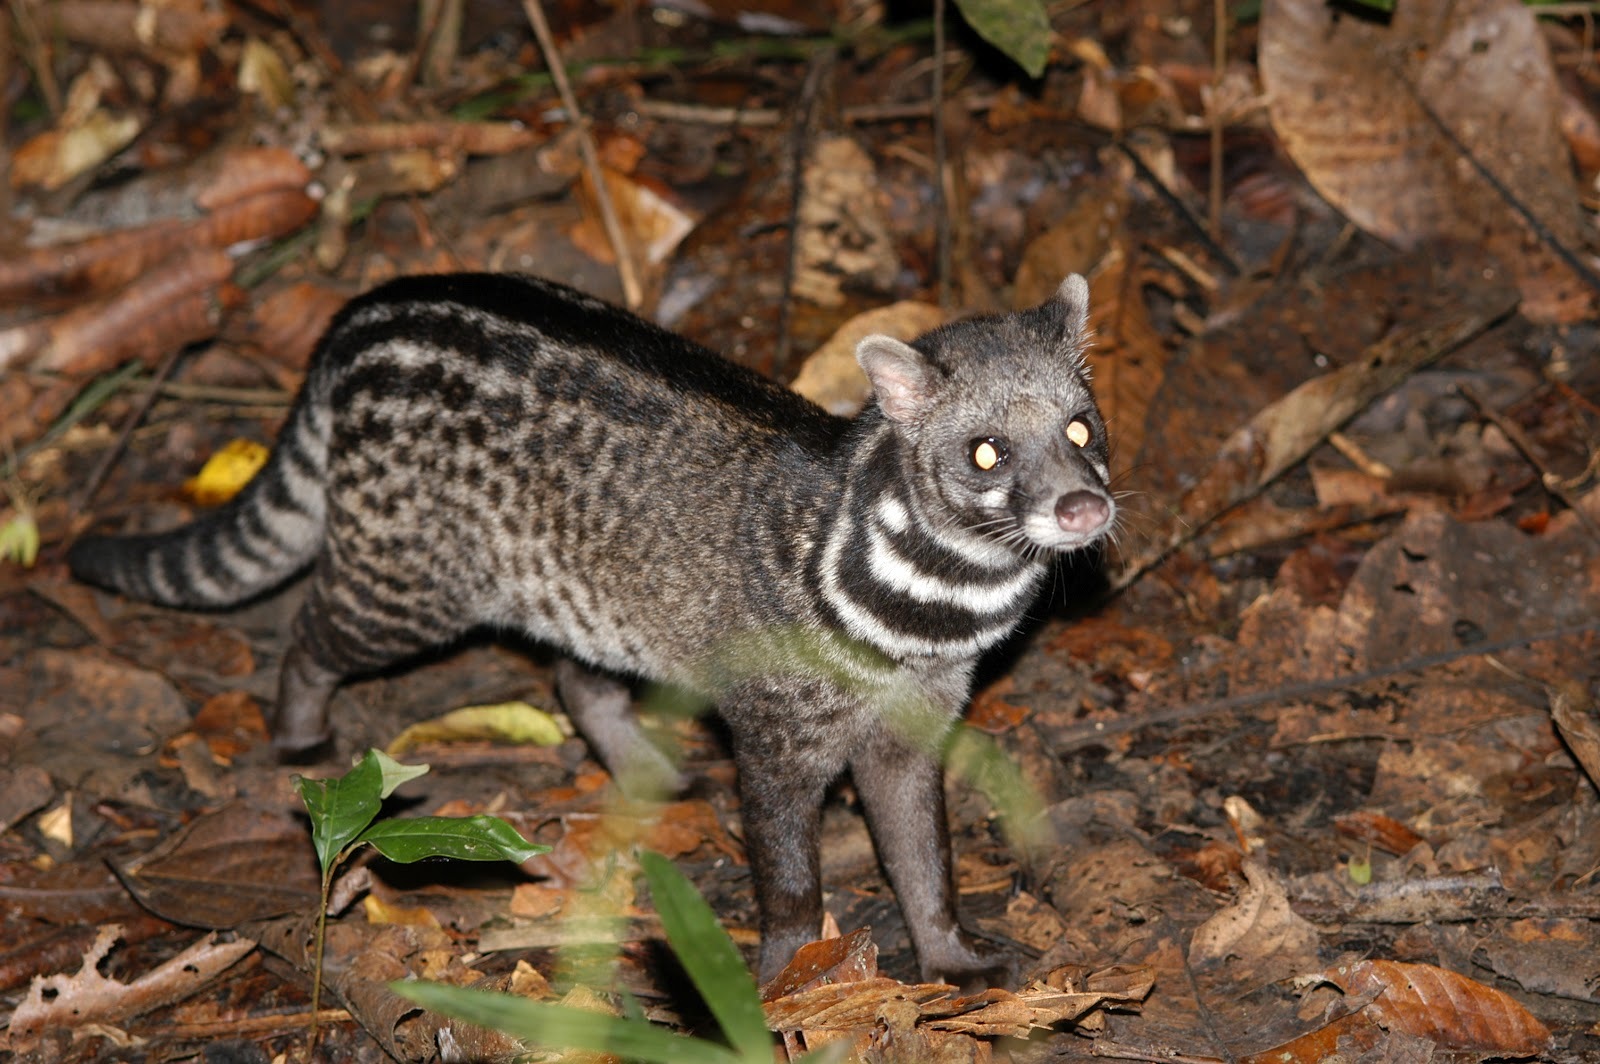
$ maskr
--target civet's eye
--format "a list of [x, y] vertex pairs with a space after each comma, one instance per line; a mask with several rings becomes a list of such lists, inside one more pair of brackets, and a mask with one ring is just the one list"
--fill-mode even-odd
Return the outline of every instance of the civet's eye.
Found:
[[1074, 418], [1069, 422], [1064, 431], [1067, 438], [1076, 446], [1080, 448], [1086, 447], [1090, 442], [1093, 436], [1093, 432], [1089, 424], [1081, 418]]
[[970, 457], [973, 464], [979, 469], [985, 471], [992, 470], [1006, 461], [1008, 454], [1005, 443], [995, 437], [984, 437], [972, 441], [970, 445]]

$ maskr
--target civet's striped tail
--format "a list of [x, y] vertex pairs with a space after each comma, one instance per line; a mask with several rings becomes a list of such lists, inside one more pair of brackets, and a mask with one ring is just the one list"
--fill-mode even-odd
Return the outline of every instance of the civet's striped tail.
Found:
[[187, 525], [166, 533], [119, 536], [86, 536], [75, 543], [67, 556], [72, 573], [80, 580], [145, 601], [173, 607], [221, 607], [236, 604], [286, 581], [314, 558], [323, 541], [329, 409], [315, 396], [326, 389], [306, 388], [266, 465], [231, 502]]

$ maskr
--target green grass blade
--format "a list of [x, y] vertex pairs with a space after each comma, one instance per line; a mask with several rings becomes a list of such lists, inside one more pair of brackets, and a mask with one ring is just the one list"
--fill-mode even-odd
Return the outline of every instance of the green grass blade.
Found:
[[[414, 981], [390, 983], [392, 991], [436, 1012], [503, 1032], [526, 1042], [558, 1049], [578, 1049], [610, 1054], [647, 1064], [747, 1064], [727, 1049], [709, 1042], [675, 1034], [646, 1022], [545, 1002], [536, 1002], [510, 995], [456, 987], [438, 983]], [[764, 1059], [771, 1061], [770, 1049]]]
[[772, 1059], [772, 1036], [767, 1028], [756, 984], [738, 951], [699, 892], [668, 859], [651, 851], [639, 855], [658, 913], [675, 954], [741, 1059], [752, 1063]]

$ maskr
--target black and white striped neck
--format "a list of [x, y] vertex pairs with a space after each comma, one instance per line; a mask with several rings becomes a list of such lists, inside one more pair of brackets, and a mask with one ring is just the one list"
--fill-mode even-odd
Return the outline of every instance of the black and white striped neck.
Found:
[[1005, 639], [1017, 626], [1037, 594], [1048, 565], [981, 534], [943, 524], [917, 504], [906, 475], [893, 431], [885, 424], [860, 441], [840, 503], [825, 527], [814, 570], [816, 592], [829, 617], [851, 636], [895, 660], [918, 658], [969, 659]]

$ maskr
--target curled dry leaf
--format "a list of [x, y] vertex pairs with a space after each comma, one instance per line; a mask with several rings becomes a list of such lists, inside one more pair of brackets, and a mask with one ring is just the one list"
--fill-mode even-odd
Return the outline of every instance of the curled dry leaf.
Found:
[[251, 37], [244, 43], [236, 79], [240, 92], [258, 96], [266, 107], [275, 109], [292, 107], [295, 100], [295, 84], [287, 62], [271, 45], [256, 37]]
[[191, 242], [215, 248], [228, 248], [239, 244], [272, 238], [298, 229], [316, 214], [317, 202], [299, 189], [275, 189], [230, 202], [196, 222], [187, 230]]
[[1352, 997], [1371, 998], [1363, 1010], [1386, 1029], [1425, 1038], [1444, 1048], [1529, 1057], [1546, 1049], [1551, 1032], [1519, 1003], [1501, 991], [1436, 966], [1377, 960], [1335, 967], [1301, 978], [1302, 986], [1328, 982]]
[[846, 287], [888, 291], [901, 265], [881, 202], [877, 173], [870, 155], [853, 138], [841, 135], [822, 138], [815, 144], [805, 166], [796, 237], [795, 296], [826, 307], [842, 305]]
[[346, 292], [318, 282], [301, 281], [275, 291], [252, 303], [247, 313], [231, 317], [224, 328], [223, 339], [234, 344], [246, 345], [261, 354], [260, 362], [278, 385], [288, 391], [297, 390], [316, 343], [337, 312], [349, 300]]
[[205, 166], [197, 170], [189, 183], [194, 190], [193, 199], [197, 206], [208, 211], [270, 191], [304, 191], [312, 177], [311, 171], [292, 151], [278, 147], [238, 147], [210, 156]]
[[879, 976], [844, 982], [817, 983], [765, 1003], [768, 1027], [777, 1031], [853, 1030], [873, 1027], [890, 1014], [932, 1030], [983, 1037], [1026, 1037], [1033, 1030], [1078, 1020], [1097, 1009], [1113, 1004], [1123, 1007], [1138, 1005], [1152, 989], [1155, 977], [1150, 969], [1116, 969], [1089, 975], [1083, 989], [1053, 986], [1047, 981], [1036, 982], [1018, 993], [997, 988], [968, 996], [951, 996], [952, 987], [944, 984], [905, 984]]
[[[676, 247], [693, 229], [698, 219], [671, 190], [658, 182], [603, 167], [604, 183], [636, 266], [657, 274], [664, 270], [668, 259]], [[572, 234], [574, 243], [598, 262], [615, 262], [615, 253], [599, 221], [600, 212], [595, 204], [591, 186], [586, 177], [579, 187], [590, 208]]]
[[0, 300], [8, 301], [68, 294], [86, 290], [102, 291], [127, 283], [183, 244], [184, 224], [168, 220], [134, 229], [112, 231], [71, 243], [31, 248], [0, 258]]
[[801, 946], [782, 971], [762, 987], [762, 1001], [772, 1001], [818, 985], [850, 983], [877, 978], [877, 949], [871, 938], [870, 928], [860, 928], [847, 934], [811, 942]]

